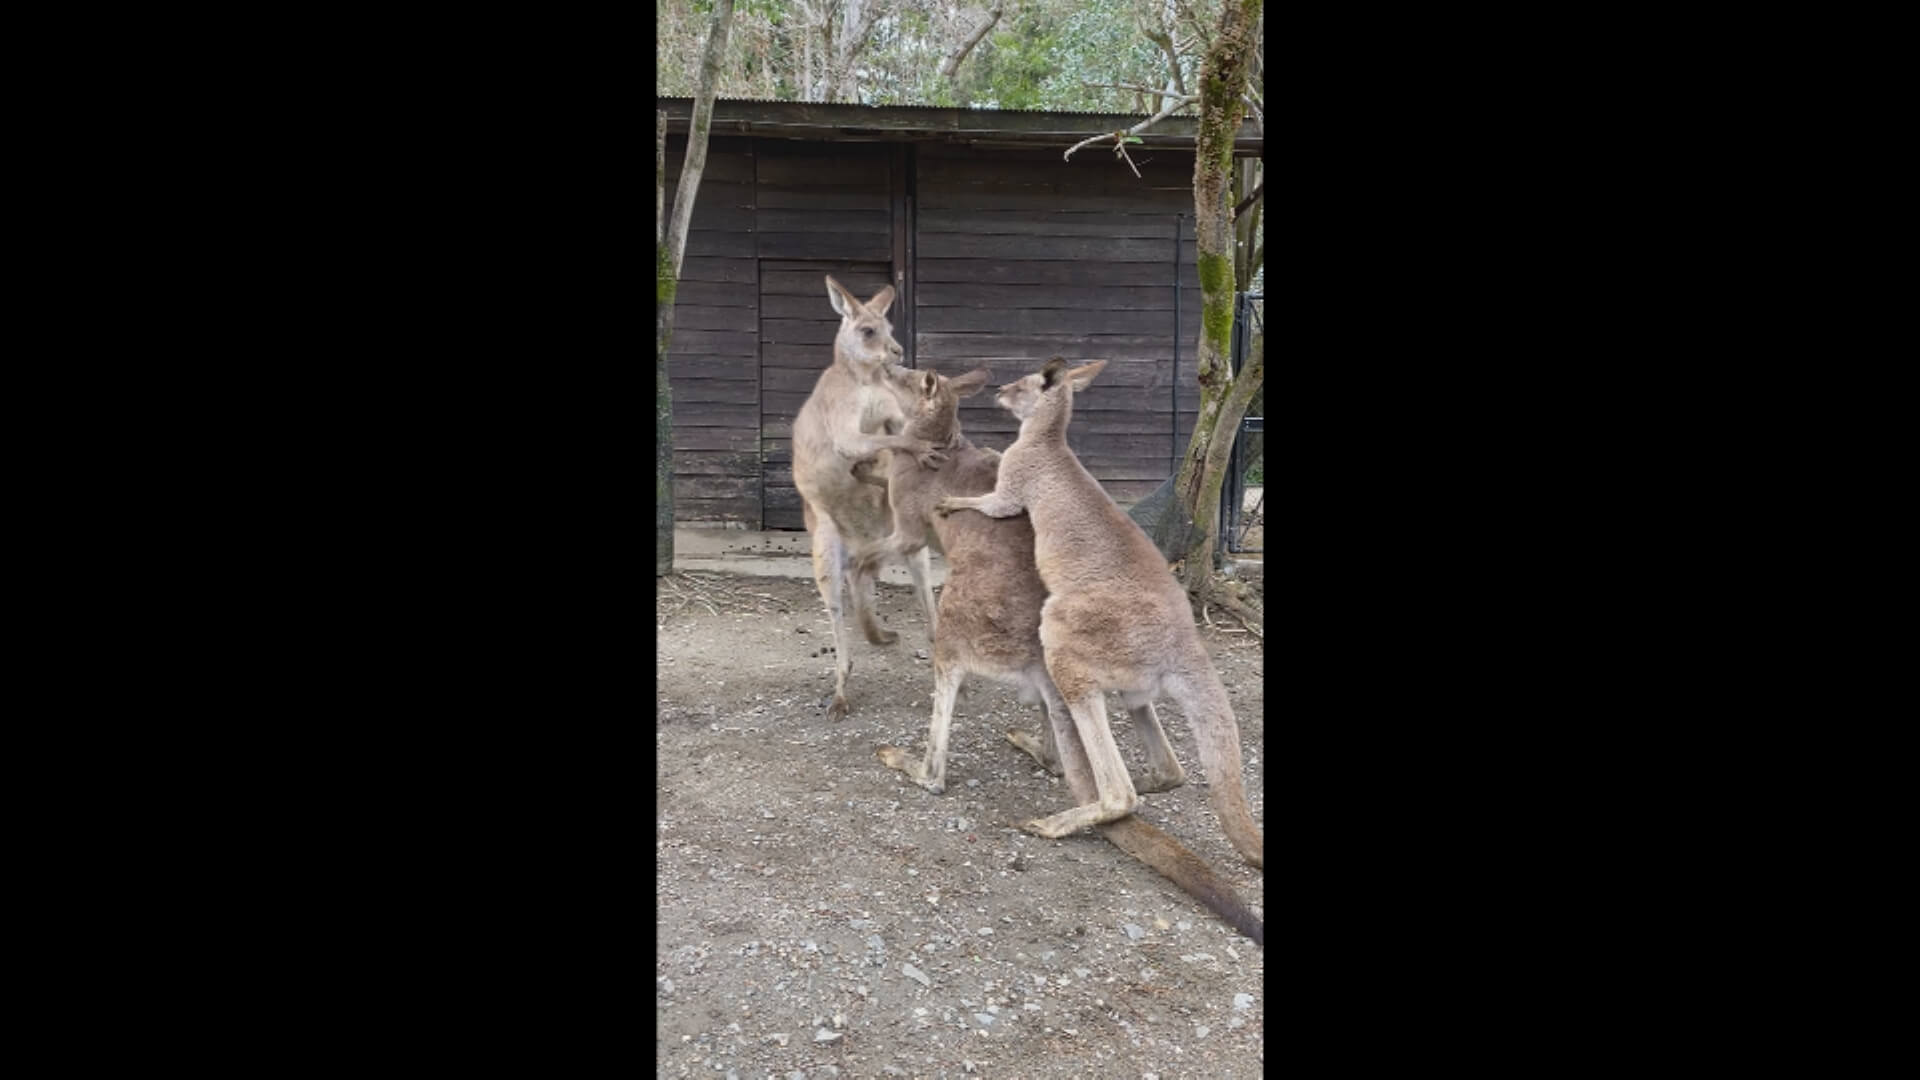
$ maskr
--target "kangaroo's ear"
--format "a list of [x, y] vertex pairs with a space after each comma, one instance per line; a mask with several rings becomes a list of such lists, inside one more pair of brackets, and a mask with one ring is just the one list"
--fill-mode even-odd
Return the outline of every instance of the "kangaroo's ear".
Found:
[[939, 384], [939, 377], [933, 370], [927, 370], [922, 373], [921, 384], [921, 391], [923, 396], [931, 398], [937, 392]]
[[866, 302], [866, 309], [877, 316], [885, 316], [895, 297], [895, 288], [890, 285], [885, 287]]
[[1065, 369], [1065, 363], [1063, 357], [1055, 356], [1048, 361], [1041, 373], [1043, 390], [1051, 389], [1058, 383], [1061, 372]]
[[983, 367], [949, 380], [949, 385], [958, 397], [967, 397], [977, 393], [982, 389], [991, 377], [990, 371]]
[[1096, 375], [1107, 365], [1108, 361], [1101, 360], [1066, 372], [1065, 376], [1070, 383], [1074, 391], [1084, 390], [1093, 380]]
[[830, 275], [825, 278], [829, 298], [835, 312], [845, 318], [857, 313], [859, 306], [858, 300]]

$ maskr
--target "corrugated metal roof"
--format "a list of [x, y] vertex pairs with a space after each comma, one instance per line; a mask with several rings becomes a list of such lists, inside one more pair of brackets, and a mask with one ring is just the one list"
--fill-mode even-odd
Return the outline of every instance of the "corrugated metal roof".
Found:
[[[1097, 111], [979, 107], [912, 104], [872, 104], [861, 102], [843, 102], [797, 99], [767, 99], [751, 97], [722, 96], [716, 96], [716, 101], [782, 105], [832, 105], [850, 108], [893, 109], [934, 111], [957, 110], [984, 113], [1044, 114], [1062, 116], [1133, 116], [1143, 119], [1154, 114], [1126, 109], [1111, 111]], [[658, 101], [691, 102], [691, 97], [680, 95], [656, 95]], [[1176, 114], [1176, 118], [1194, 118], [1183, 114]]]

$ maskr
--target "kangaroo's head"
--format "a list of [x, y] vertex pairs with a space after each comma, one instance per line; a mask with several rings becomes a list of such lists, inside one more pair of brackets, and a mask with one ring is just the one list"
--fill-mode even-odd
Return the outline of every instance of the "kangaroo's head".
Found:
[[959, 399], [979, 393], [991, 375], [987, 368], [979, 368], [959, 376], [949, 378], [930, 370], [915, 372], [916, 399], [906, 410], [908, 417], [907, 431], [917, 437], [937, 442], [958, 437], [957, 411]]
[[901, 346], [893, 337], [891, 325], [885, 316], [895, 296], [895, 289], [888, 285], [863, 304], [832, 277], [825, 278], [830, 301], [842, 320], [835, 341], [835, 358], [849, 365], [858, 375], [867, 376], [879, 373], [886, 365], [897, 362], [902, 354]]
[[1004, 385], [997, 396], [997, 402], [1024, 423], [1037, 415], [1043, 419], [1058, 418], [1062, 426], [1071, 409], [1071, 400], [1074, 392], [1085, 388], [1108, 363], [1103, 360], [1069, 370], [1062, 358], [1055, 356], [1041, 372], [1028, 375]]

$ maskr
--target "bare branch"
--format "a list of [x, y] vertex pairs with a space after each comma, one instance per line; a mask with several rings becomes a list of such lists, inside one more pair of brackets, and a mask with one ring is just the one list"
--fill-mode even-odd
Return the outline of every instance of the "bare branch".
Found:
[[1086, 82], [1081, 82], [1082, 86], [1088, 88], [1109, 88], [1135, 91], [1137, 93], [1143, 93], [1159, 95], [1165, 94], [1165, 88], [1144, 87], [1134, 84], [1106, 84]]
[[987, 19], [949, 55], [939, 72], [943, 77], [950, 78], [955, 74], [959, 65], [971, 51], [986, 35], [1002, 16], [1003, 8], [999, 2], [990, 9]]
[[1143, 31], [1145, 37], [1160, 48], [1168, 61], [1173, 90], [1181, 96], [1187, 93], [1181, 74], [1179, 60], [1171, 35], [1163, 30], [1148, 29]]
[[1243, 95], [1243, 99], [1249, 107], [1253, 110], [1257, 124], [1263, 129], [1264, 127], [1264, 119], [1263, 112], [1259, 103], [1250, 91], [1247, 95]]
[[1232, 216], [1236, 219], [1256, 201], [1260, 199], [1263, 193], [1264, 185], [1264, 178], [1256, 184], [1251, 192], [1234, 208]]
[[1124, 145], [1126, 136], [1140, 133], [1149, 127], [1170, 116], [1181, 108], [1191, 104], [1198, 100], [1198, 96], [1182, 96], [1169, 104], [1154, 116], [1126, 130], [1095, 135], [1065, 150], [1064, 158], [1069, 160], [1074, 152], [1100, 140], [1110, 138], [1115, 139], [1117, 145]]

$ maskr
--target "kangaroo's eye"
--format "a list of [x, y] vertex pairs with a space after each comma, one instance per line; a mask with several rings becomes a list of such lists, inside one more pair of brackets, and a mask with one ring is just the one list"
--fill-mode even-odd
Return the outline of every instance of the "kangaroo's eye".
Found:
[[864, 337], [871, 339], [874, 334], [874, 330], [870, 327], [864, 327], [861, 331]]

